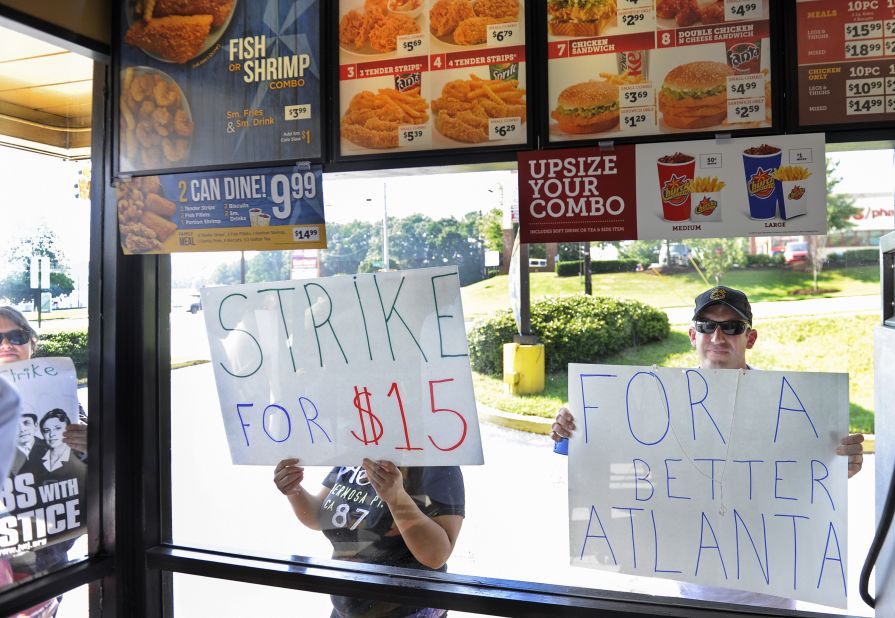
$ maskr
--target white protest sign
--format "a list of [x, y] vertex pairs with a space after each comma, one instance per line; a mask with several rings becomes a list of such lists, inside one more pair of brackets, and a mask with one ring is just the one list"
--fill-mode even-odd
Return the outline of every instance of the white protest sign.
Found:
[[456, 267], [441, 268], [262, 283], [202, 289], [202, 300], [222, 415], [234, 464], [270, 465], [286, 457], [298, 457], [306, 465], [358, 465], [364, 456], [412, 466], [483, 464], [483, 458]]
[[36, 549], [75, 536], [84, 530], [84, 514], [80, 498], [85, 486], [87, 463], [63, 442], [63, 433], [67, 424], [80, 422], [76, 370], [70, 358], [44, 357], [2, 365], [0, 377], [8, 382], [20, 393], [22, 412], [16, 442], [16, 451], [9, 477], [2, 480], [0, 495], [0, 556], [9, 556]]
[[848, 432], [848, 383], [846, 374], [791, 372], [680, 369], [573, 364], [569, 366], [569, 401], [578, 427], [569, 444], [570, 555], [572, 564], [644, 576], [667, 578], [799, 599], [841, 607], [846, 607], [847, 523], [847, 460], [834, 454], [838, 442]]

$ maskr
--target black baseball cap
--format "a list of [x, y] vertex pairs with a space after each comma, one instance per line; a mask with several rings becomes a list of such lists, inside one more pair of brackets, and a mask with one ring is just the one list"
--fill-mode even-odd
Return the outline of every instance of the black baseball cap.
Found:
[[706, 309], [714, 305], [725, 305], [734, 311], [751, 326], [752, 324], [752, 313], [751, 306], [745, 293], [741, 291], [724, 286], [717, 286], [705, 291], [695, 298], [695, 311], [692, 319], [695, 321], [699, 319], [701, 313]]

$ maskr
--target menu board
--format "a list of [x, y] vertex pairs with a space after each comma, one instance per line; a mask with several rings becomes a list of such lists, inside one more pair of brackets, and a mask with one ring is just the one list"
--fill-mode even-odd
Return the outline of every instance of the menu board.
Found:
[[339, 0], [339, 72], [340, 154], [346, 156], [519, 145], [527, 143], [527, 113], [525, 35], [525, 8], [523, 0]]
[[322, 140], [319, 55], [320, 2], [311, 0], [123, 0], [120, 19], [120, 46], [118, 160], [121, 174], [178, 169], [320, 158]]
[[560, 142], [594, 138], [608, 139], [699, 132], [727, 132], [771, 127], [772, 123], [771, 102], [769, 0], [547, 0], [547, 10], [549, 142]]
[[826, 208], [825, 146], [823, 134], [796, 135], [629, 145], [522, 152], [518, 153], [521, 242], [570, 242], [604, 240], [710, 238], [779, 235], [825, 234], [827, 229]]
[[326, 248], [322, 185], [322, 167], [305, 163], [291, 167], [174, 174], [159, 176], [146, 176], [116, 183], [116, 198], [121, 246], [124, 254], [164, 254], [180, 252], [243, 250], [276, 250]]
[[803, 126], [881, 122], [891, 122], [895, 116], [895, 0], [857, 0], [849, 1], [827, 0], [803, 1], [796, 3], [798, 82], [798, 124]]

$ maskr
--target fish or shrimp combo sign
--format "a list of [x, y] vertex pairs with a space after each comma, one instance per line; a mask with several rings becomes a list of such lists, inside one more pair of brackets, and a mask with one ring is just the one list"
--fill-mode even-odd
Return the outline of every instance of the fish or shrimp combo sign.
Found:
[[306, 465], [357, 465], [365, 456], [411, 466], [483, 464], [483, 458], [456, 267], [439, 268], [205, 288], [201, 292], [220, 405], [233, 463], [271, 465], [286, 457], [298, 457]]
[[121, 174], [317, 158], [321, 157], [320, 40], [320, 0], [125, 0], [120, 3], [118, 37], [122, 71], [117, 75], [118, 164]]
[[572, 564], [642, 576], [676, 579], [707, 586], [724, 587], [846, 607], [847, 555], [847, 457], [835, 455], [835, 448], [848, 431], [848, 382], [846, 374], [764, 371], [681, 369], [573, 364], [569, 366], [569, 401], [578, 426], [569, 445], [570, 554]]
[[149, 176], [117, 181], [115, 196], [122, 250], [126, 254], [243, 250], [280, 250], [326, 248], [321, 166], [302, 163], [291, 167], [192, 173], [178, 173], [161, 176]]

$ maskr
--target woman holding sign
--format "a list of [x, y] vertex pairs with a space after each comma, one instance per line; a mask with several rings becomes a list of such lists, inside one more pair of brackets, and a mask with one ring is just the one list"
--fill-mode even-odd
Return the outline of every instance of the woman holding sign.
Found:
[[[295, 458], [280, 461], [275, 468], [274, 481], [279, 491], [286, 496], [298, 520], [308, 528], [322, 531], [333, 545], [333, 558], [391, 566], [444, 571], [459, 534], [465, 513], [465, 495], [462, 474], [458, 467], [426, 467], [400, 468], [389, 461], [364, 459], [362, 466], [334, 467], [323, 482], [323, 488], [315, 495], [302, 488], [304, 469]], [[437, 618], [447, 613], [442, 609], [409, 607], [387, 602], [347, 597], [331, 596], [334, 608], [331, 618]]]

